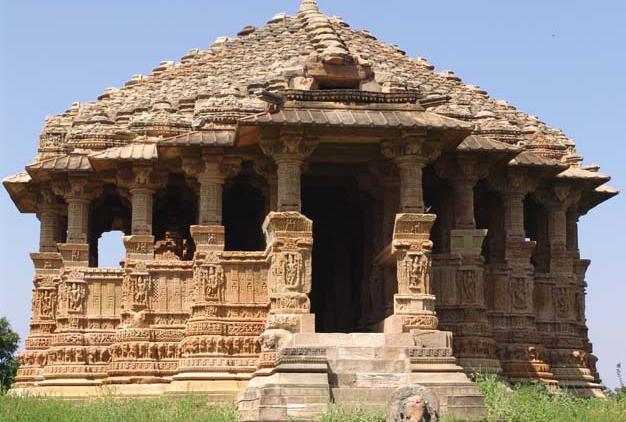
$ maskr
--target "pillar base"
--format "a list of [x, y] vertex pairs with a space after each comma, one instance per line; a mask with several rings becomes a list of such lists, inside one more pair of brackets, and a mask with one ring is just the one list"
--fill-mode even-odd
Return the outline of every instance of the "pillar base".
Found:
[[225, 243], [225, 228], [221, 225], [194, 225], [196, 226], [191, 226], [190, 231], [196, 245], [196, 251], [205, 253], [210, 252], [219, 252], [224, 251]]
[[62, 257], [64, 267], [89, 267], [89, 244], [71, 243], [67, 243], [63, 244], [59, 243], [58, 246], [59, 251]]
[[131, 260], [148, 261], [154, 259], [154, 246], [155, 238], [151, 235], [132, 235], [130, 236], [125, 236], [123, 240], [126, 251], [126, 259]]

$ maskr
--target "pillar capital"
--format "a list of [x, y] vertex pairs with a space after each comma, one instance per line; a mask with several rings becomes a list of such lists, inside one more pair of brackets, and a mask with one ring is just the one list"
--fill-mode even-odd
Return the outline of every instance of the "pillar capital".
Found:
[[319, 142], [317, 138], [306, 136], [303, 130], [282, 130], [278, 137], [261, 137], [259, 145], [264, 154], [273, 158], [277, 165], [285, 161], [297, 161], [302, 162], [312, 154]]
[[549, 210], [560, 211], [565, 211], [570, 207], [578, 203], [581, 195], [580, 192], [570, 185], [562, 184], [556, 184], [551, 186], [539, 189], [533, 193], [535, 199]]
[[57, 195], [62, 197], [66, 200], [81, 200], [88, 201], [99, 195], [100, 191], [100, 187], [91, 183], [86, 175], [72, 175], [64, 178], [53, 179], [50, 185], [50, 189], [45, 195], [49, 196], [51, 194]]
[[454, 229], [469, 230], [476, 228], [474, 209], [474, 188], [479, 181], [489, 175], [488, 167], [479, 161], [478, 157], [462, 154], [460, 155], [450, 156], [438, 161], [435, 165], [435, 169], [437, 173], [441, 178], [449, 180], [452, 190], [453, 195], [454, 223]]
[[198, 226], [220, 226], [222, 222], [222, 192], [224, 183], [227, 178], [235, 176], [241, 170], [241, 158], [237, 157], [226, 157], [206, 150], [199, 156], [183, 155], [183, 171], [190, 177], [194, 177], [199, 185], [198, 204]]
[[458, 184], [475, 186], [478, 181], [485, 178], [489, 175], [489, 168], [481, 162], [478, 157], [463, 154], [444, 158], [437, 161], [434, 166], [438, 176], [453, 183], [453, 185]]
[[414, 136], [406, 136], [400, 139], [386, 141], [381, 144], [381, 151], [384, 156], [394, 161], [399, 169], [400, 177], [400, 213], [424, 213], [422, 178], [422, 171], [430, 159], [435, 158], [438, 153], [430, 148], [425, 146], [425, 137], [416, 135]]
[[259, 144], [263, 152], [274, 160], [277, 166], [277, 211], [281, 212], [286, 211], [292, 211], [299, 212], [301, 209], [301, 179], [302, 167], [305, 159], [310, 156], [318, 144], [318, 139], [306, 136], [302, 130], [288, 131], [282, 130], [277, 138], [262, 137]]

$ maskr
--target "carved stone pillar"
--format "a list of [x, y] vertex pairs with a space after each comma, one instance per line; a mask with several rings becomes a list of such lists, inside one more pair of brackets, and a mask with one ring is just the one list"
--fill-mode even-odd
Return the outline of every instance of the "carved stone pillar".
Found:
[[149, 183], [151, 168], [137, 168], [135, 171], [135, 182], [128, 188], [131, 195], [132, 217], [132, 235], [141, 235], [148, 236], [152, 235], [152, 218], [154, 190]]
[[278, 212], [301, 212], [301, 172], [304, 161], [313, 151], [317, 145], [317, 141], [311, 138], [307, 138], [300, 132], [282, 132], [278, 139], [262, 138], [260, 144], [261, 148], [265, 154], [272, 157], [277, 167], [277, 206]]
[[505, 249], [504, 277], [497, 277], [496, 273], [489, 281], [492, 285], [491, 289], [494, 293], [493, 306], [489, 312], [498, 346], [498, 352], [504, 376], [513, 381], [528, 379], [539, 379], [549, 383], [553, 382], [549, 366], [545, 361], [545, 355], [537, 329], [534, 307], [534, 300], [536, 289], [533, 276], [534, 268], [530, 260], [536, 243], [526, 240], [524, 225], [524, 200], [528, 192], [534, 189], [535, 183], [533, 177], [509, 169], [508, 175], [490, 181], [494, 189], [499, 193], [502, 200], [504, 215]]
[[215, 156], [204, 154], [202, 161], [202, 169], [196, 176], [199, 184], [198, 217], [198, 225], [203, 226], [220, 226], [222, 223], [222, 192], [225, 179], [221, 167], [221, 159]]
[[425, 155], [423, 145], [424, 139], [420, 137], [412, 137], [395, 141], [389, 141], [382, 144], [382, 152], [385, 157], [393, 159], [399, 169], [400, 177], [400, 213], [423, 213], [424, 209], [422, 179], [422, 171], [429, 158]]
[[68, 220], [67, 227], [67, 236], [66, 243], [57, 245], [59, 252], [61, 253], [66, 267], [87, 267], [89, 263], [88, 229], [89, 207], [92, 198], [96, 196], [99, 192], [99, 188], [93, 186], [88, 184], [88, 180], [86, 176], [71, 176], [66, 180], [55, 180], [51, 185], [54, 193], [65, 198], [67, 205]]
[[314, 315], [310, 313], [310, 304], [309, 295], [311, 291], [312, 279], [312, 270], [311, 255], [313, 242], [312, 229], [313, 222], [298, 212], [284, 212], [282, 213], [270, 213], [266, 219], [263, 226], [268, 247], [266, 252], [270, 260], [270, 268], [268, 276], [268, 286], [270, 293], [270, 314], [267, 325], [267, 329], [283, 329], [293, 333], [300, 332], [315, 332]]
[[39, 209], [37, 215], [40, 221], [40, 233], [39, 252], [57, 252], [57, 240], [56, 236], [58, 231], [59, 214], [59, 210], [55, 200], [54, 193], [50, 190], [44, 189], [41, 193], [41, 197], [39, 203]]
[[69, 179], [69, 189], [66, 193], [66, 200], [68, 208], [68, 217], [67, 244], [87, 244], [87, 239], [88, 219], [90, 199], [88, 198], [86, 190], [87, 182], [86, 178]]
[[152, 231], [153, 200], [156, 185], [152, 166], [136, 165], [132, 168], [118, 171], [118, 185], [127, 188], [130, 195], [132, 211], [131, 209], [131, 236], [124, 236], [124, 243], [126, 250], [126, 257], [131, 260], [148, 260], [153, 259], [154, 253], [154, 238]]
[[399, 169], [400, 179], [400, 214], [396, 215], [391, 248], [383, 250], [376, 259], [376, 264], [395, 269], [397, 288], [393, 301], [393, 315], [385, 319], [378, 328], [386, 333], [400, 333], [415, 330], [436, 330], [438, 325], [435, 309], [435, 298], [431, 289], [432, 263], [432, 243], [430, 239], [430, 233], [436, 218], [434, 214], [423, 214], [424, 210], [422, 179], [422, 170], [430, 157], [434, 157], [438, 154], [426, 149], [424, 136], [416, 134], [396, 140], [384, 142], [381, 146], [381, 151], [385, 157], [393, 160]]
[[454, 216], [454, 222], [450, 231], [449, 251], [436, 255], [433, 266], [436, 283], [437, 311], [440, 322], [440, 329], [453, 332], [454, 354], [459, 360], [459, 364], [469, 373], [477, 371], [484, 373], [499, 373], [501, 369], [496, 353], [496, 344], [487, 315], [487, 307], [485, 298], [484, 259], [481, 254], [483, 242], [488, 231], [476, 229], [474, 213], [474, 188], [478, 181], [488, 175], [487, 168], [472, 157], [460, 156], [453, 160], [442, 161], [436, 168], [442, 178], [449, 180], [452, 188], [452, 205]]
[[538, 191], [534, 196], [547, 208], [547, 216], [549, 251], [549, 273], [545, 279], [545, 284], [540, 292], [540, 300], [545, 306], [549, 306], [549, 313], [544, 310], [542, 318], [538, 320], [543, 342], [547, 349], [547, 357], [555, 377], [561, 386], [574, 389], [578, 394], [586, 396], [603, 396], [602, 389], [596, 382], [595, 357], [591, 352], [591, 346], [588, 340], [581, 310], [581, 303], [584, 299], [584, 276], [588, 263], [581, 262], [577, 251], [572, 249], [574, 245], [572, 233], [569, 236], [570, 244], [568, 249], [568, 212], [572, 213], [569, 217], [570, 228], [576, 212], [575, 208], [580, 196], [579, 191], [574, 187], [558, 184], [551, 188]]

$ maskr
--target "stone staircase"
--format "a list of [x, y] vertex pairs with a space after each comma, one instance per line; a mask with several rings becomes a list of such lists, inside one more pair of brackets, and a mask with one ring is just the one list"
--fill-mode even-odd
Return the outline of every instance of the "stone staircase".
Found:
[[484, 403], [477, 386], [468, 379], [462, 368], [458, 366], [449, 346], [449, 333], [436, 332], [417, 334], [324, 334], [320, 333], [304, 334], [295, 334], [280, 352], [279, 362], [274, 370], [266, 376], [253, 377], [248, 388], [240, 396], [239, 404], [244, 421], [262, 421], [315, 420], [327, 407], [328, 403], [333, 402], [345, 407], [387, 411], [390, 399], [399, 387], [420, 385], [431, 391], [439, 402], [433, 407], [439, 408], [440, 415], [456, 416], [465, 420], [483, 420], [485, 415]]

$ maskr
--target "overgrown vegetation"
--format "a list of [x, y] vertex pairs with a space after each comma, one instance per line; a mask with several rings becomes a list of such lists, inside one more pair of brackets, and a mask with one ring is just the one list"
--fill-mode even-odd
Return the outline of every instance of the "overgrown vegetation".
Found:
[[607, 400], [599, 399], [588, 399], [576, 398], [564, 391], [557, 394], [549, 394], [542, 384], [537, 383], [513, 386], [512, 391], [504, 384], [493, 377], [479, 377], [478, 383], [485, 398], [488, 414], [487, 421], [528, 422], [622, 422], [626, 421], [626, 393], [612, 394]]
[[209, 404], [205, 398], [199, 397], [164, 398], [154, 399], [122, 399], [105, 398], [83, 402], [72, 402], [55, 399], [29, 398], [18, 398], [4, 395], [0, 400], [0, 421], [7, 422], [84, 422], [115, 422], [119, 421], [130, 422], [168, 422], [172, 421], [191, 422], [237, 422], [237, 409], [232, 403], [218, 406]]
[[6, 391], [14, 381], [19, 364], [15, 354], [18, 348], [19, 336], [12, 329], [7, 319], [3, 317], [4, 318], [0, 318], [0, 395]]
[[[237, 412], [234, 404], [218, 406], [212, 405], [201, 397], [146, 399], [129, 399], [125, 400], [106, 398], [84, 402], [70, 402], [54, 399], [30, 398], [19, 398], [8, 396], [0, 396], [0, 421], [7, 422], [20, 421], [75, 422], [102, 422], [117, 421], [140, 422], [146, 421], [155, 422], [166, 421], [237, 422]], [[492, 377], [482, 377], [477, 380], [486, 401], [488, 416], [486, 422], [626, 422], [626, 392], [613, 394], [607, 400], [575, 398], [564, 392], [556, 395], [549, 394], [541, 384], [532, 384], [516, 386], [511, 389], [505, 384]], [[328, 412], [322, 416], [321, 422], [385, 422], [385, 415], [381, 412], [368, 412], [357, 409], [348, 410], [337, 406], [331, 406]], [[441, 422], [457, 422], [458, 419], [447, 418]]]

